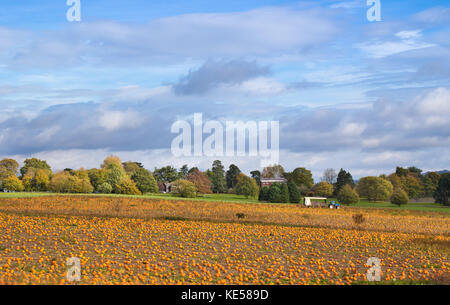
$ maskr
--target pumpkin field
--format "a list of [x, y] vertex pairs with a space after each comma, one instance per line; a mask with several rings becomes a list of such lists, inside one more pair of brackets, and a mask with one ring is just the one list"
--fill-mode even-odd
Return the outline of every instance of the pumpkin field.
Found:
[[[257, 204], [191, 201], [175, 201], [118, 197], [80, 196], [50, 196], [30, 198], [0, 198], [0, 284], [275, 284], [366, 284], [367, 261], [371, 256], [381, 260], [381, 284], [449, 284], [450, 221], [448, 213], [351, 208], [336, 210], [303, 208], [297, 205], [275, 204]], [[73, 256], [80, 259], [81, 281], [69, 281], [66, 276], [69, 268], [66, 261]]]

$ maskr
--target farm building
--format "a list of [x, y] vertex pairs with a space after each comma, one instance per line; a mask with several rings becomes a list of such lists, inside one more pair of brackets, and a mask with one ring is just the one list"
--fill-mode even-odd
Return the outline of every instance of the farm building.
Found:
[[287, 183], [287, 180], [283, 178], [271, 178], [269, 179], [263, 178], [260, 180], [260, 184], [261, 188], [266, 186], [269, 187], [273, 184], [276, 183], [283, 184]]

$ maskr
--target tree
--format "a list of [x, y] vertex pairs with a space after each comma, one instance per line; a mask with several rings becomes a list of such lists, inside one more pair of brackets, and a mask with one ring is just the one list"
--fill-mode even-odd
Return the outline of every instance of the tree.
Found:
[[300, 203], [301, 199], [301, 195], [299, 190], [295, 183], [293, 181], [289, 181], [288, 184], [289, 196], [291, 204], [292, 203]]
[[120, 165], [120, 166], [115, 163], [110, 163], [106, 168], [106, 182], [112, 186], [113, 188], [113, 192], [116, 193], [120, 193], [118, 189], [118, 186], [126, 176], [127, 177], [126, 173], [121, 164]]
[[101, 168], [105, 168], [106, 169], [112, 165], [113, 164], [121, 168], [123, 168], [122, 162], [121, 162], [120, 158], [116, 156], [111, 155], [107, 157], [106, 157], [103, 162], [101, 166]]
[[396, 172], [397, 176], [401, 177], [405, 176], [409, 173], [408, 169], [407, 169], [400, 167], [396, 167]]
[[396, 188], [393, 193], [390, 199], [390, 202], [393, 204], [400, 206], [408, 203], [409, 202], [409, 198], [407, 194], [404, 190], [400, 188]]
[[237, 182], [235, 188], [236, 195], [237, 194], [246, 196], [246, 198], [253, 197], [257, 197], [259, 194], [259, 188], [255, 180], [254, 179], [249, 177], [242, 173], [240, 173], [237, 178]]
[[315, 195], [323, 197], [330, 197], [333, 193], [333, 186], [327, 182], [323, 182], [325, 181], [318, 183], [314, 186], [312, 190]]
[[50, 191], [60, 193], [93, 193], [94, 189], [89, 180], [88, 173], [83, 169], [76, 171], [72, 171], [72, 173], [68, 171], [64, 171], [54, 174], [52, 177], [48, 187]]
[[35, 158], [29, 158], [31, 159], [27, 159], [24, 161], [24, 165], [20, 170], [22, 177], [31, 169], [40, 169], [47, 170], [50, 174], [51, 172], [51, 168], [47, 163], [46, 161]]
[[19, 166], [18, 162], [12, 159], [9, 159], [5, 158], [0, 161], [0, 180], [2, 180], [9, 177], [13, 175], [17, 175]]
[[341, 189], [342, 188], [346, 185], [350, 185], [351, 188], [355, 187], [355, 184], [352, 175], [348, 172], [344, 170], [341, 168], [337, 176], [336, 182], [334, 186], [334, 193], [335, 195], [338, 194]]
[[410, 198], [419, 198], [423, 193], [423, 186], [420, 179], [415, 175], [410, 173], [405, 176], [401, 178], [403, 186], [403, 188], [407, 193]]
[[212, 182], [211, 188], [214, 193], [225, 193], [227, 189], [226, 188], [226, 181], [224, 175], [225, 174], [223, 165], [222, 165], [221, 161], [217, 160], [216, 159], [213, 163], [211, 173], [211, 178], [210, 176], [211, 184]]
[[175, 168], [171, 166], [167, 166], [160, 168], [156, 168], [153, 172], [153, 174], [156, 180], [161, 182], [164, 183], [170, 183], [179, 179], [179, 175], [176, 168]]
[[333, 168], [329, 168], [325, 170], [323, 174], [322, 181], [324, 181], [330, 184], [336, 183], [335, 182], [337, 176], [336, 172]]
[[15, 175], [13, 175], [8, 177], [3, 180], [3, 189], [13, 192], [20, 192], [24, 190], [24, 187], [22, 181], [18, 179], [19, 178]]
[[142, 168], [137, 168], [131, 178], [136, 184], [137, 188], [143, 193], [157, 193], [159, 190], [157, 183], [155, 179], [149, 170]]
[[186, 198], [192, 198], [196, 197], [197, 193], [197, 189], [195, 185], [191, 182], [187, 180], [180, 179], [180, 180], [175, 181], [172, 185], [172, 192], [174, 195]]
[[115, 185], [114, 189], [115, 193], [119, 194], [136, 195], [141, 195], [142, 193], [141, 192], [137, 187], [135, 183], [131, 178], [126, 175], [119, 181], [119, 183]]
[[112, 193], [113, 189], [111, 185], [109, 183], [105, 182], [103, 182], [103, 183], [97, 186], [96, 190], [100, 193], [104, 194], [108, 194]]
[[268, 201], [274, 203], [280, 203], [282, 199], [281, 196], [281, 189], [279, 185], [280, 184], [275, 183], [270, 186], [268, 194]]
[[[103, 187], [101, 190], [100, 187], [101, 185], [108, 184], [112, 189], [112, 187], [107, 181], [107, 170], [105, 169], [100, 169], [92, 168], [94, 169], [89, 169], [87, 172], [91, 183], [96, 191], [100, 193], [105, 193]], [[111, 190], [109, 193], [113, 192]]]
[[440, 174], [436, 172], [429, 172], [422, 178], [423, 190], [424, 196], [428, 197], [432, 197], [437, 188], [440, 177]]
[[357, 186], [357, 191], [360, 197], [364, 197], [370, 200], [375, 201], [385, 201], [389, 199], [393, 192], [393, 186], [391, 182], [385, 179], [378, 177], [368, 176], [370, 177], [365, 177], [360, 179]]
[[288, 203], [290, 202], [289, 191], [288, 186], [284, 183], [282, 183], [280, 189], [280, 203]]
[[437, 188], [434, 194], [434, 198], [436, 203], [440, 203], [444, 205], [450, 205], [449, 197], [450, 195], [450, 173], [445, 173], [443, 174], [442, 174], [439, 180]]
[[189, 169], [188, 165], [186, 164], [185, 164], [180, 168], [179, 172], [180, 178], [181, 176], [184, 180], [188, 175], [190, 170]]
[[343, 186], [337, 195], [337, 200], [338, 198], [339, 203], [346, 205], [355, 204], [359, 202], [359, 197], [357, 193], [351, 186], [347, 184], [348, 185]]
[[268, 166], [264, 168], [262, 173], [260, 177], [268, 179], [273, 178], [278, 178], [283, 177], [285, 172], [284, 168], [281, 165], [277, 164], [273, 164], [275, 165]]
[[260, 201], [269, 201], [269, 187], [265, 186], [260, 190], [260, 191], [258, 199]]
[[225, 175], [227, 186], [229, 189], [235, 187], [237, 183], [237, 179], [239, 175], [241, 172], [239, 168], [236, 165], [232, 164], [229, 167], [228, 171], [226, 173], [226, 177]]
[[212, 193], [211, 188], [211, 182], [207, 176], [199, 170], [195, 169], [187, 175], [187, 180], [193, 183], [196, 187], [198, 191], [198, 193], [203, 194], [210, 194]]
[[127, 161], [128, 162], [123, 162], [122, 165], [124, 169], [128, 176], [133, 176], [136, 171], [143, 168], [143, 166], [141, 163], [137, 162]]
[[299, 188], [305, 190], [309, 190], [314, 184], [314, 180], [313, 180], [311, 171], [308, 170], [304, 168], [296, 168], [290, 175], [289, 180], [294, 182]]
[[256, 180], [257, 184], [260, 185], [261, 183], [261, 172], [259, 170], [255, 170], [255, 171], [250, 172], [252, 178]]

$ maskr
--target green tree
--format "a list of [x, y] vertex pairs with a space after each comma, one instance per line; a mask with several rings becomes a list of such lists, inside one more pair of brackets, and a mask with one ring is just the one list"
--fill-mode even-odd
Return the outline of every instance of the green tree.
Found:
[[338, 198], [339, 203], [346, 205], [355, 204], [359, 202], [360, 201], [359, 197], [357, 193], [351, 186], [347, 184], [348, 185], [343, 186], [337, 195], [337, 200]]
[[450, 205], [449, 197], [450, 195], [450, 173], [445, 173], [440, 176], [440, 177], [437, 188], [434, 194], [434, 198], [436, 203], [439, 203], [445, 205]]
[[296, 168], [289, 176], [289, 180], [294, 182], [297, 186], [304, 190], [307, 189], [309, 190], [314, 184], [314, 180], [313, 180], [311, 171], [308, 170], [304, 168]]
[[113, 189], [111, 185], [109, 183], [105, 182], [104, 182], [99, 185], [98, 186], [96, 189], [99, 193], [105, 194], [109, 194], [112, 193]]
[[228, 189], [233, 188], [236, 186], [238, 177], [241, 172], [239, 168], [236, 165], [232, 164], [229, 167], [228, 171], [226, 172], [226, 176], [225, 176]]
[[282, 199], [281, 196], [281, 188], [279, 184], [275, 183], [270, 186], [268, 194], [268, 201], [274, 203], [280, 203]]
[[259, 193], [259, 188], [255, 180], [254, 179], [249, 177], [242, 173], [240, 173], [237, 178], [237, 182], [235, 188], [235, 193], [239, 195], [243, 195], [247, 197], [247, 198], [252, 197], [257, 197]]
[[337, 176], [336, 182], [334, 186], [334, 194], [337, 195], [341, 189], [342, 188], [346, 185], [350, 185], [351, 188], [355, 187], [355, 184], [352, 176], [351, 173], [346, 171], [341, 168]]
[[299, 190], [297, 186], [293, 181], [289, 181], [288, 184], [289, 196], [291, 204], [292, 203], [300, 203], [301, 199], [301, 195]]
[[262, 188], [261, 188], [258, 199], [260, 201], [269, 201], [269, 187], [265, 186]]
[[5, 158], [0, 161], [0, 180], [2, 180], [9, 177], [13, 175], [17, 175], [19, 166], [18, 162], [13, 159], [9, 159]]
[[134, 173], [131, 178], [136, 184], [137, 188], [143, 193], [158, 193], [159, 189], [156, 181], [151, 172], [146, 169], [142, 168], [139, 168], [134, 171]]
[[385, 179], [378, 177], [368, 176], [370, 177], [365, 177], [360, 179], [356, 189], [360, 197], [364, 197], [372, 201], [385, 201], [389, 199], [393, 192], [393, 186], [391, 182]]
[[181, 178], [185, 179], [188, 175], [190, 170], [189, 169], [188, 165], [186, 164], [184, 165], [180, 168], [179, 173], [181, 177]]
[[260, 185], [261, 183], [261, 172], [259, 170], [255, 170], [255, 171], [250, 172], [252, 178], [256, 180], [257, 184]]
[[156, 180], [161, 182], [164, 183], [170, 183], [177, 180], [180, 176], [176, 168], [175, 168], [171, 166], [167, 166], [160, 168], [156, 168], [153, 172], [153, 174]]
[[407, 194], [404, 190], [400, 188], [396, 188], [393, 193], [390, 199], [390, 202], [393, 204], [400, 206], [408, 203], [409, 202], [409, 198]]
[[227, 189], [226, 186], [226, 181], [224, 175], [225, 175], [224, 168], [220, 160], [215, 160], [213, 163], [211, 172], [212, 172], [210, 179], [211, 181], [211, 188], [214, 193], [225, 193]]
[[197, 189], [195, 185], [191, 182], [187, 180], [180, 179], [180, 180], [175, 181], [172, 185], [172, 192], [174, 195], [186, 198], [192, 198], [196, 197], [197, 193]]
[[[96, 191], [100, 193], [105, 193], [101, 190], [100, 189], [100, 185], [107, 184], [112, 188], [112, 187], [107, 181], [107, 170], [105, 169], [100, 169], [92, 168], [94, 169], [89, 169], [87, 172], [91, 183]], [[113, 190], [109, 191], [112, 192], [112, 191]]]
[[290, 202], [289, 191], [287, 184], [283, 183], [282, 182], [280, 189], [280, 203], [288, 203]]
[[324, 181], [317, 184], [313, 187], [313, 191], [315, 195], [323, 197], [330, 197], [333, 193], [333, 186], [329, 183]]
[[13, 175], [8, 177], [3, 180], [3, 189], [4, 189], [11, 192], [20, 192], [24, 190], [24, 187], [22, 181], [18, 179], [19, 178], [15, 175]]

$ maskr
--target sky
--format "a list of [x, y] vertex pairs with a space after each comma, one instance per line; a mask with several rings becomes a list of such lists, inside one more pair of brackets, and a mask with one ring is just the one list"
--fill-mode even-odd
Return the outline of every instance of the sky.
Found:
[[171, 125], [179, 119], [192, 120], [195, 113], [202, 113], [204, 121], [278, 121], [280, 125], [280, 162], [287, 171], [301, 166], [312, 170], [315, 180], [319, 179], [326, 168], [347, 169], [356, 177], [394, 172], [396, 166], [417, 166], [425, 171], [450, 169], [450, 1], [381, 0], [381, 21], [369, 21], [366, 14], [369, 7], [364, 0], [279, 1], [265, 0], [190, 1], [182, 0], [149, 1], [141, 0], [81, 0], [81, 21], [68, 22], [66, 0], [0, 0], [0, 158], [11, 157], [21, 162], [30, 156], [46, 159], [53, 169], [98, 167], [107, 155], [114, 154], [122, 159], [142, 162], [149, 169], [169, 165], [180, 167], [185, 164], [207, 170], [215, 159], [221, 159], [226, 167], [235, 162], [246, 173], [262, 167], [258, 157], [176, 157], [170, 150], [175, 134], [171, 132]]

